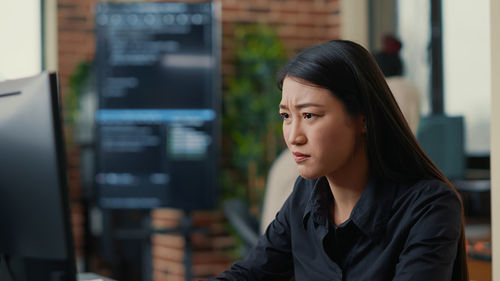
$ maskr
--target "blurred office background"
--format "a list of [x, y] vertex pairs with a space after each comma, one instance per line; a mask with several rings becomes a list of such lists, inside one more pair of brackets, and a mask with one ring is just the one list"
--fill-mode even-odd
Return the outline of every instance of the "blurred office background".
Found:
[[[145, 1], [49, 0], [24, 0], [0, 2], [0, 79], [12, 79], [36, 74], [42, 70], [59, 71], [65, 124], [73, 231], [79, 270], [96, 272], [121, 280], [185, 280], [186, 276], [202, 278], [211, 274], [210, 270], [221, 270], [242, 253], [238, 250], [243, 242], [222, 212], [222, 203], [229, 198], [239, 198], [248, 206], [250, 215], [258, 221], [261, 214], [269, 168], [284, 147], [277, 110], [280, 94], [274, 85], [275, 73], [284, 62], [299, 51], [314, 44], [334, 39], [350, 39], [362, 44], [373, 53], [381, 51], [383, 35], [392, 34], [402, 40], [401, 58], [404, 64], [404, 76], [419, 89], [421, 128], [417, 134], [433, 159], [457, 184], [464, 198], [470, 245], [470, 254], [475, 280], [491, 280], [491, 226], [490, 198], [491, 182], [490, 156], [493, 152], [490, 134], [493, 122], [491, 108], [493, 92], [498, 91], [492, 71], [498, 68], [493, 47], [499, 39], [493, 35], [495, 28], [491, 16], [495, 1], [432, 0], [424, 1], [397, 0], [256, 0], [186, 1], [166, 13], [178, 15], [187, 9], [181, 5], [211, 4], [209, 25], [205, 36], [213, 36], [205, 50], [212, 58], [212, 70], [213, 80], [197, 83], [211, 89], [203, 93], [214, 98], [197, 108], [209, 108], [216, 114], [211, 125], [178, 126], [176, 131], [205, 140], [209, 137], [215, 142], [212, 152], [218, 155], [204, 162], [213, 167], [214, 181], [212, 188], [192, 189], [191, 194], [209, 192], [207, 196], [198, 195], [201, 206], [189, 206], [187, 216], [181, 200], [190, 201], [187, 195], [155, 205], [137, 208], [105, 208], [97, 202], [96, 149], [96, 114], [102, 105], [99, 70], [104, 69], [99, 42], [99, 26], [97, 16], [108, 3], [149, 3]], [[191, 66], [208, 62], [191, 57], [180, 57]], [[165, 181], [164, 173], [156, 173], [155, 181]], [[167, 45], [176, 40], [167, 38], [156, 41]], [[203, 248], [200, 244], [219, 243], [218, 247]], [[204, 52], [200, 46], [190, 46], [197, 52]], [[185, 235], [191, 237], [192, 243], [185, 243]], [[191, 250], [195, 252], [186, 259], [186, 253]], [[198, 18], [193, 18], [191, 25], [197, 24]], [[436, 130], [446, 135], [435, 136]], [[153, 267], [162, 272], [153, 274]], [[433, 116], [446, 117], [437, 121]], [[173, 19], [182, 22], [183, 16]]]

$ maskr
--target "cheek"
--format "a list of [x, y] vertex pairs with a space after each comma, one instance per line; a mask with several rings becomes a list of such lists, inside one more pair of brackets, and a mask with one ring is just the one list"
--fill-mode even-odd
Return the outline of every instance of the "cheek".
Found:
[[287, 145], [288, 145], [288, 133], [289, 135], [288, 125], [287, 127], [284, 123], [282, 126], [282, 131], [284, 140]]
[[329, 141], [331, 142], [336, 140], [342, 137], [343, 133], [344, 134], [342, 126], [338, 125], [336, 120], [333, 121], [325, 122], [316, 128], [314, 131], [315, 138], [319, 141]]
[[316, 142], [321, 145], [324, 149], [328, 151], [343, 152], [347, 152], [353, 144], [354, 140], [352, 131], [347, 129], [342, 126], [338, 127], [332, 127], [321, 130], [316, 134]]

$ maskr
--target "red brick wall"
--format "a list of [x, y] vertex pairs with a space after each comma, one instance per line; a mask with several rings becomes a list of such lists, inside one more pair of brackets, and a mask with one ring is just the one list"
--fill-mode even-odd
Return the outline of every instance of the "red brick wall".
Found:
[[88, 61], [92, 59], [94, 55], [95, 43], [93, 34], [94, 26], [94, 11], [96, 0], [58, 0], [58, 69], [60, 76], [62, 95], [67, 91], [68, 79], [80, 61]]
[[[317, 43], [338, 38], [340, 29], [339, 10], [339, 0], [222, 0], [222, 61], [223, 83], [232, 71], [232, 41], [235, 24], [240, 23], [265, 23], [276, 27], [278, 34], [285, 46], [290, 56], [299, 50]], [[68, 78], [80, 62], [92, 60], [95, 52], [94, 27], [94, 12], [97, 0], [58, 0], [58, 54], [59, 64], [58, 69], [60, 74], [62, 95], [68, 90]], [[74, 225], [77, 254], [82, 254], [82, 221], [81, 207], [79, 203], [81, 197], [77, 149], [70, 144], [68, 156], [70, 164], [68, 168], [73, 210]]]

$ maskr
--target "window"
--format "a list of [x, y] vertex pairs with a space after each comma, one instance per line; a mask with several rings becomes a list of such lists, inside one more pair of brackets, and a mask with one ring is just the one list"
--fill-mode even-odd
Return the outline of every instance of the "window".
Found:
[[488, 156], [490, 152], [490, 106], [491, 102], [490, 49], [489, 27], [490, 21], [489, 1], [485, 0], [475, 1], [471, 9], [471, 2], [466, 0], [443, 0], [443, 29], [444, 103], [446, 115], [463, 115], [465, 119], [466, 145], [466, 153], [470, 156]]
[[0, 40], [3, 44], [0, 44], [0, 79], [13, 79], [33, 75], [39, 73], [42, 69], [42, 37], [41, 14], [41, 0], [25, 0], [23, 1], [0, 1]]

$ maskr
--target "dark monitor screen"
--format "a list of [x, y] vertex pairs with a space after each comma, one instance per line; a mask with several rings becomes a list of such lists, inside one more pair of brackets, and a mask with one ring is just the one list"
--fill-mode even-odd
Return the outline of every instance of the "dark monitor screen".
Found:
[[186, 210], [215, 208], [218, 165], [220, 111], [219, 107], [218, 64], [219, 57], [218, 26], [216, 19], [216, 6], [211, 2], [187, 3], [175, 2], [102, 2], [96, 6], [96, 76], [98, 99], [98, 109], [96, 113], [96, 172], [95, 176], [96, 200], [99, 207], [109, 209], [149, 209], [163, 207], [172, 207]]
[[212, 90], [216, 76], [217, 59], [215, 55], [216, 48], [215, 25], [213, 15], [213, 4], [209, 2], [192, 3], [172, 2], [101, 2], [96, 8], [96, 28], [99, 99], [99, 109], [198, 109], [213, 108], [215, 101]]
[[[65, 159], [60, 114], [59, 110], [57, 78], [56, 74], [43, 73], [32, 77], [0, 82], [0, 255], [2, 256], [0, 274], [4, 266], [17, 259], [23, 261], [24, 270], [19, 270], [28, 277], [15, 278], [15, 280], [33, 280], [28, 274], [37, 274], [36, 280], [75, 280], [75, 266], [69, 216], [69, 204], [67, 196], [67, 184], [65, 172]], [[19, 264], [11, 266], [15, 269]]]

